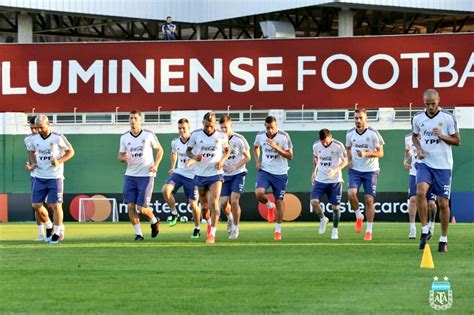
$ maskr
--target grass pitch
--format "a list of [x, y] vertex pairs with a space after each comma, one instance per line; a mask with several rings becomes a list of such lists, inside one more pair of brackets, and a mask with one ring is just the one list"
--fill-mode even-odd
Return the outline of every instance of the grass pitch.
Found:
[[265, 223], [241, 223], [241, 237], [236, 241], [228, 241], [224, 224], [219, 225], [215, 245], [204, 245], [204, 235], [198, 240], [189, 239], [194, 225], [188, 223], [169, 228], [163, 224], [157, 240], [149, 238], [149, 225], [144, 223], [145, 241], [134, 243], [132, 226], [125, 223], [66, 224], [66, 240], [57, 245], [32, 242], [38, 231], [33, 223], [21, 224], [0, 224], [0, 313], [136, 313], [195, 313], [199, 314], [220, 313], [348, 313], [365, 314], [436, 313], [429, 305], [429, 293], [434, 276], [449, 277], [453, 293], [453, 305], [449, 313], [472, 313], [474, 290], [473, 280], [474, 237], [472, 224], [450, 225], [449, 253], [438, 253], [436, 248], [440, 228], [438, 224], [431, 245], [435, 270], [419, 269], [422, 253], [418, 248], [418, 240], [408, 240], [408, 223], [374, 223], [374, 241], [364, 242], [362, 234], [355, 234], [352, 223], [341, 223], [338, 241], [330, 240], [331, 222], [325, 236], [318, 235], [315, 223], [284, 223], [283, 228], [283, 242], [273, 242], [273, 225]]

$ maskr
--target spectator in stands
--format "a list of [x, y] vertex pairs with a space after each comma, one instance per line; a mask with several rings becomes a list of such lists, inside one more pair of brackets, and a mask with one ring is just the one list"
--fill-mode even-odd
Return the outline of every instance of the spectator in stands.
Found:
[[166, 40], [175, 40], [177, 39], [176, 30], [176, 25], [172, 23], [172, 18], [171, 16], [167, 16], [166, 21], [166, 23], [162, 25], [163, 39]]

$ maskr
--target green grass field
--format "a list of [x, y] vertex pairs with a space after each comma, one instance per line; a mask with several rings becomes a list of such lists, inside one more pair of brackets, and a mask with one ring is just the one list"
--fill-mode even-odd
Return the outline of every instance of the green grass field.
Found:
[[149, 225], [144, 229], [146, 240], [139, 243], [132, 242], [133, 232], [131, 226], [125, 223], [84, 224], [70, 223], [66, 225], [66, 240], [57, 245], [32, 242], [38, 231], [33, 223], [21, 224], [0, 224], [0, 313], [136, 313], [328, 313], [337, 314], [346, 313], [365, 314], [436, 313], [429, 305], [428, 298], [434, 276], [448, 276], [453, 292], [454, 303], [449, 313], [472, 313], [474, 309], [473, 258], [474, 237], [472, 224], [450, 225], [449, 253], [437, 253], [438, 225], [431, 243], [435, 269], [419, 269], [422, 253], [418, 248], [418, 241], [408, 240], [408, 223], [375, 223], [373, 242], [363, 242], [363, 235], [354, 233], [352, 224], [344, 223], [340, 228], [338, 241], [330, 241], [330, 223], [325, 236], [317, 235], [316, 223], [285, 223], [283, 227], [283, 242], [273, 242], [273, 225], [265, 223], [242, 223], [239, 241], [228, 241], [223, 224], [219, 227], [215, 245], [204, 245], [204, 236], [199, 240], [191, 240], [192, 223], [180, 224], [173, 228], [162, 225], [160, 235], [153, 241], [149, 236]]

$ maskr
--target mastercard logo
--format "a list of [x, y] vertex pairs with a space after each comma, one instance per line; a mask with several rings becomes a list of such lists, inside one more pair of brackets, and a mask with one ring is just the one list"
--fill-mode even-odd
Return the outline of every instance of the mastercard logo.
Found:
[[[293, 221], [297, 219], [301, 215], [302, 207], [301, 202], [298, 197], [292, 194], [288, 193], [284, 195], [285, 210], [283, 218], [284, 221]], [[259, 202], [258, 207], [259, 213], [264, 220], [267, 220], [268, 214], [268, 210], [265, 204]], [[274, 198], [273, 194], [267, 194], [267, 196], [270, 201], [275, 202], [275, 198]]]
[[[100, 222], [104, 221], [110, 217], [112, 210], [112, 205], [110, 201], [106, 200], [82, 200], [82, 204], [84, 213], [84, 219], [87, 221], [91, 221]], [[103, 195], [95, 195], [91, 196], [85, 195], [76, 195], [72, 200], [69, 207], [71, 216], [76, 220], [79, 221], [79, 210], [81, 198], [107, 198]]]

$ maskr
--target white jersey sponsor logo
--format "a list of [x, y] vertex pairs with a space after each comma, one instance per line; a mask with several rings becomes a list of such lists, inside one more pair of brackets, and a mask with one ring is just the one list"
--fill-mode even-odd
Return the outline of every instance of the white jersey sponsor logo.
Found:
[[439, 169], [452, 169], [453, 165], [452, 149], [450, 145], [443, 141], [433, 134], [433, 129], [436, 128], [440, 129], [441, 134], [450, 136], [459, 132], [455, 118], [452, 114], [444, 110], [440, 110], [434, 117], [429, 117], [425, 111], [417, 113], [413, 118], [412, 127], [413, 133], [420, 135], [420, 140], [421, 146], [425, 152], [425, 158], [417, 161], [419, 163], [423, 163], [432, 168]]
[[[224, 167], [224, 171], [228, 167], [240, 163], [244, 158], [244, 153], [249, 153], [249, 145], [246, 139], [241, 135], [235, 132], [229, 139], [230, 153], [229, 158], [225, 162]], [[225, 175], [230, 176], [239, 174], [243, 172], [247, 172], [245, 164], [231, 172], [225, 172]]]
[[128, 160], [125, 175], [139, 177], [156, 176], [156, 173], [150, 171], [150, 169], [154, 163], [153, 149], [161, 149], [161, 146], [155, 134], [148, 130], [141, 130], [139, 134], [135, 136], [130, 132], [124, 133], [120, 139], [120, 147], [119, 152], [124, 153], [128, 153]]
[[319, 141], [315, 142], [313, 146], [313, 155], [318, 158], [316, 181], [323, 183], [334, 183], [343, 182], [342, 174], [341, 170], [333, 176], [332, 180], [328, 178], [328, 173], [330, 169], [333, 169], [339, 165], [346, 157], [346, 151], [343, 144], [337, 140], [333, 139], [331, 143], [326, 147]]
[[63, 135], [52, 132], [45, 138], [38, 134], [33, 135], [30, 139], [30, 151], [35, 151], [37, 163], [35, 177], [45, 179], [63, 179], [64, 171], [64, 163], [61, 163], [54, 167], [51, 163], [53, 159], [59, 159], [64, 155], [65, 151], [71, 148], [71, 145]]
[[178, 174], [187, 178], [192, 179], [194, 178], [195, 164], [191, 164], [188, 168], [185, 163], [191, 159], [186, 155], [186, 151], [188, 146], [189, 137], [185, 142], [179, 137], [171, 141], [171, 148], [173, 153], [177, 154], [177, 166], [174, 171], [174, 173]]
[[221, 160], [224, 154], [224, 148], [228, 147], [228, 140], [226, 135], [217, 129], [211, 135], [207, 135], [201, 128], [192, 133], [187, 147], [193, 147], [193, 153], [197, 155], [202, 154], [202, 160], [196, 163], [195, 170], [195, 175], [209, 177], [224, 173], [225, 171], [216, 169], [215, 165]]
[[349, 130], [346, 135], [346, 147], [350, 148], [351, 152], [352, 160], [352, 169], [362, 172], [371, 172], [380, 170], [379, 163], [379, 158], [373, 157], [374, 158], [359, 157], [356, 151], [361, 150], [369, 152], [375, 152], [377, 147], [380, 147], [384, 145], [384, 141], [378, 131], [368, 126], [360, 135], [356, 128]]
[[[284, 175], [288, 173], [288, 160], [282, 156], [274, 149], [267, 143], [268, 136], [266, 132], [262, 131], [257, 134], [255, 139], [254, 146], [257, 146], [261, 147], [261, 169], [272, 174], [277, 175]], [[291, 140], [289, 136], [286, 132], [280, 130], [271, 138], [275, 143], [284, 150], [286, 151], [293, 148]]]

